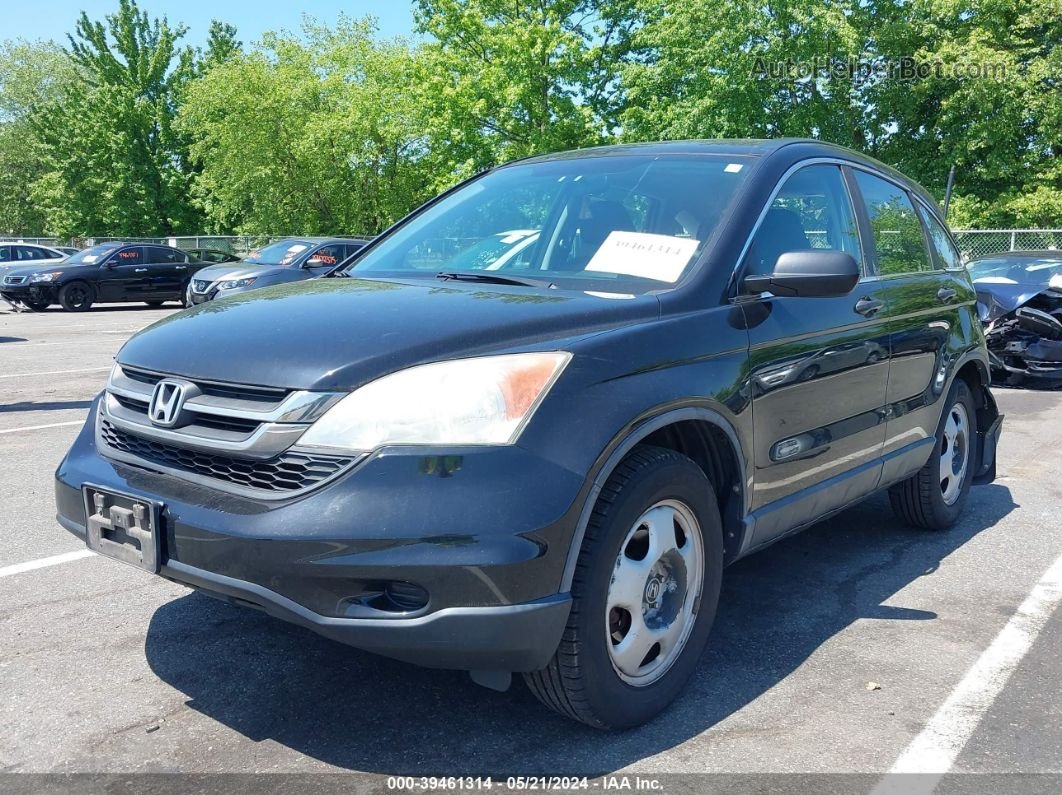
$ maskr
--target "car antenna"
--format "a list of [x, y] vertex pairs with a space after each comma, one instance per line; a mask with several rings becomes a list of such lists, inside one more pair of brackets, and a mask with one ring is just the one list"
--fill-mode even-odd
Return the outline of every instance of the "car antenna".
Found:
[[946, 221], [953, 188], [956, 168], [954, 164], [950, 167], [943, 206], [944, 221]]

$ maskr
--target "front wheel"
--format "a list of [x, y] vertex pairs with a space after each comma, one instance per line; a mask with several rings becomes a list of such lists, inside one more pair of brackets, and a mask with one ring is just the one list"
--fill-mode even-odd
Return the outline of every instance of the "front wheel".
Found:
[[538, 700], [560, 713], [600, 729], [630, 728], [646, 722], [671, 704], [695, 669], [713, 623], [721, 584], [723, 555], [721, 521], [711, 484], [694, 461], [672, 450], [641, 445], [624, 460], [606, 483], [590, 520], [572, 584], [573, 609], [557, 652], [545, 669], [524, 676]]
[[889, 496], [894, 512], [907, 524], [925, 529], [944, 530], [955, 523], [963, 510], [972, 481], [976, 464], [975, 443], [977, 436], [977, 416], [973, 397], [965, 380], [956, 379], [945, 403], [945, 410], [938, 426], [934, 451], [925, 465], [914, 475], [889, 489]]
[[93, 301], [92, 287], [83, 282], [72, 282], [61, 287], [58, 298], [60, 304], [65, 311], [72, 312], [79, 312], [86, 311], [91, 308]]

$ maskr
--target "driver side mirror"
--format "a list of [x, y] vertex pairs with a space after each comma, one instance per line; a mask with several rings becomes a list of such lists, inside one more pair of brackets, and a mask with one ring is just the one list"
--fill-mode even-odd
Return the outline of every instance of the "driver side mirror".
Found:
[[744, 280], [745, 291], [752, 294], [769, 292], [777, 296], [808, 297], [833, 297], [845, 295], [852, 291], [861, 276], [860, 267], [851, 255], [841, 251], [820, 249], [789, 252], [780, 255], [772, 273], [746, 276]]

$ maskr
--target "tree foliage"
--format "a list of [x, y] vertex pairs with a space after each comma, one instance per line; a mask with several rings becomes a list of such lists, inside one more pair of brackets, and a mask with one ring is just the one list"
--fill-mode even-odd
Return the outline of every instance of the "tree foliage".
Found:
[[[303, 31], [272, 33], [245, 49], [231, 25], [214, 21], [201, 51], [185, 45], [185, 28], [150, 18], [131, 0], [118, 0], [117, 12], [97, 22], [82, 14], [68, 46], [7, 42], [0, 52], [0, 231], [141, 235], [202, 231], [368, 233], [379, 230], [439, 190], [494, 164], [532, 154], [611, 142], [678, 138], [809, 136], [857, 148], [896, 166], [942, 197], [949, 166], [958, 166], [952, 221], [956, 225], [1062, 226], [1062, 0], [537, 0], [412, 0], [419, 40], [380, 40], [374, 21], [342, 18], [332, 27], [308, 19]], [[894, 68], [907, 62], [929, 68], [912, 74]], [[958, 74], [959, 67], [975, 67], [981, 74]]]
[[414, 58], [404, 41], [377, 41], [374, 23], [343, 18], [334, 29], [308, 20], [301, 38], [290, 34], [268, 35], [259, 49], [216, 66], [191, 88], [182, 112], [181, 127], [192, 138], [191, 152], [202, 167], [196, 195], [216, 228], [252, 232], [345, 233], [378, 231], [427, 197], [430, 178], [422, 165], [425, 145], [417, 107], [408, 101], [408, 87], [414, 80]]

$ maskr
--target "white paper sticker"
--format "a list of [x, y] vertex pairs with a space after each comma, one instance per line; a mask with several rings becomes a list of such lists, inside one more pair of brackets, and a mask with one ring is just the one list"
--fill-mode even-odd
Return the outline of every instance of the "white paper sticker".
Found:
[[300, 244], [290, 245], [286, 252], [293, 253], [298, 253], [303, 251], [309, 247], [306, 245]]
[[724, 171], [727, 173], [739, 173], [743, 168], [743, 164], [734, 163], [730, 163], [725, 167]]
[[668, 235], [622, 231], [613, 231], [600, 246], [586, 267], [586, 271], [608, 272], [674, 283], [678, 280], [699, 244], [698, 240]]
[[83, 258], [83, 262], [86, 264], [93, 264], [99, 259], [99, 255], [88, 255]]

